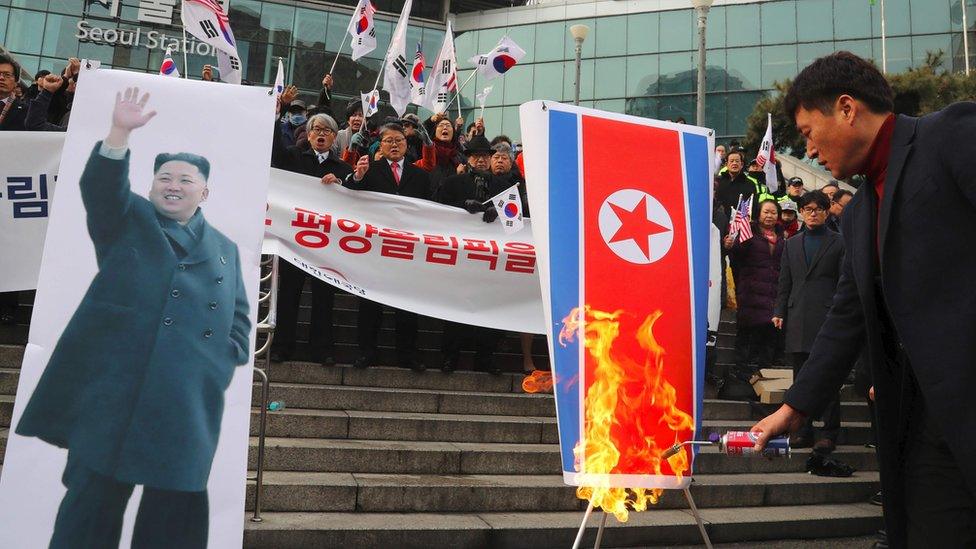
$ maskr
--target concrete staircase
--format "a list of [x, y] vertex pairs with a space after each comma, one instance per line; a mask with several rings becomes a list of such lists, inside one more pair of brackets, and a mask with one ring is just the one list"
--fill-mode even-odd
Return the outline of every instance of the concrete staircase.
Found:
[[[388, 548], [570, 547], [586, 507], [559, 476], [558, 438], [551, 396], [522, 393], [520, 374], [491, 375], [462, 370], [446, 375], [435, 369], [422, 373], [382, 366], [360, 371], [344, 365], [354, 358], [355, 301], [346, 295], [337, 298], [338, 367], [299, 361], [271, 365], [272, 400], [285, 401], [285, 409], [269, 413], [262, 523], [245, 521], [245, 548], [367, 547]], [[864, 444], [871, 437], [867, 407], [845, 389], [841, 440], [836, 456], [859, 469], [852, 478], [830, 480], [803, 472], [807, 451], [797, 451], [792, 459], [763, 460], [726, 457], [709, 448], [698, 456], [692, 492], [714, 543], [866, 536], [881, 527], [881, 509], [866, 502], [879, 488], [875, 456]], [[634, 513], [625, 525], [610, 517], [603, 547], [690, 545], [701, 543], [697, 526], [680, 492], [668, 492], [650, 512]], [[0, 326], [0, 459], [5, 446], [30, 310], [25, 304], [17, 326]], [[746, 429], [768, 409], [758, 404], [716, 400], [706, 394], [702, 436], [731, 429]], [[421, 346], [429, 368], [439, 364], [437, 321], [423, 320]], [[499, 358], [506, 369], [519, 370], [521, 363], [517, 336], [509, 337]], [[734, 325], [723, 321], [719, 359], [731, 357]], [[592, 546], [600, 515], [594, 512], [584, 546]], [[545, 342], [537, 339], [537, 364], [545, 364]], [[256, 467], [257, 436], [252, 437], [249, 468]], [[252, 510], [256, 486], [248, 482], [247, 509]], [[392, 329], [385, 329], [380, 344], [392, 345]], [[252, 435], [257, 435], [257, 407], [252, 412]], [[387, 347], [380, 359], [390, 363], [392, 349]], [[298, 358], [307, 357], [300, 344]]]

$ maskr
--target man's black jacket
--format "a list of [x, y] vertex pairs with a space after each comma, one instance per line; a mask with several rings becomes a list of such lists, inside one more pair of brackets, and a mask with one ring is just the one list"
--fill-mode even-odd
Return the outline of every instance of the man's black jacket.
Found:
[[910, 382], [884, 349], [876, 291], [880, 291], [895, 328], [901, 351], [907, 354], [930, 417], [938, 427], [963, 474], [967, 491], [976, 496], [976, 382], [976, 286], [973, 282], [976, 264], [976, 182], [971, 163], [976, 156], [976, 103], [963, 102], [921, 118], [899, 116], [895, 123], [879, 214], [873, 181], [863, 184], [842, 215], [841, 226], [846, 251], [840, 279], [830, 312], [814, 343], [810, 356], [784, 402], [810, 416], [817, 416], [838, 391], [862, 349], [866, 350], [876, 396], [879, 433], [879, 452], [887, 533], [892, 547], [903, 547], [907, 541], [902, 456], [910, 413], [900, 404]]

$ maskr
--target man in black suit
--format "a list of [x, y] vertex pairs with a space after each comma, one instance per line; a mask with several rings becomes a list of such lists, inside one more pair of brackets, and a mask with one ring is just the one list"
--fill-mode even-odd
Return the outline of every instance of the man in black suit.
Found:
[[[785, 350], [797, 378], [807, 359], [814, 340], [826, 317], [839, 279], [844, 250], [840, 234], [825, 227], [830, 202], [821, 191], [811, 191], [800, 198], [800, 210], [803, 214], [805, 230], [787, 240], [781, 263], [777, 298], [772, 323], [780, 330], [785, 329]], [[825, 426], [820, 431], [821, 438], [814, 445], [812, 418], [808, 418], [803, 430], [791, 439], [791, 448], [813, 447], [817, 453], [828, 454], [835, 448], [840, 426], [840, 401], [837, 397], [827, 406], [822, 418]]]
[[[350, 189], [385, 193], [424, 199], [430, 199], [430, 180], [427, 172], [406, 162], [404, 158], [407, 148], [406, 136], [402, 126], [390, 122], [379, 129], [380, 140], [379, 159], [371, 162], [368, 156], [361, 156], [353, 173], [346, 177], [344, 185]], [[377, 356], [377, 341], [382, 319], [382, 305], [366, 299], [360, 299], [358, 321], [358, 336], [361, 355], [353, 365], [358, 368], [365, 368], [374, 364]], [[426, 368], [416, 357], [416, 341], [418, 329], [418, 314], [397, 309], [394, 313], [396, 324], [396, 351], [399, 366], [410, 368], [416, 371], [422, 371]]]
[[848, 52], [838, 52], [814, 61], [795, 78], [784, 104], [807, 143], [807, 153], [839, 179], [862, 173], [867, 179], [846, 209], [841, 221], [846, 253], [833, 305], [804, 366], [780, 409], [752, 427], [759, 435], [757, 447], [764, 446], [769, 437], [801, 429], [808, 417], [819, 415], [836, 394], [861, 351], [865, 346], [877, 407], [879, 455], [886, 526], [890, 547], [972, 547], [976, 545], [976, 412], [973, 396], [976, 385], [976, 311], [976, 286], [971, 282], [976, 269], [976, 183], [970, 163], [976, 155], [976, 103], [959, 103], [920, 118], [893, 115], [892, 89], [874, 65]]
[[27, 103], [21, 99], [16, 99], [15, 90], [19, 83], [21, 68], [9, 55], [0, 54], [0, 131], [21, 131], [25, 129], [24, 123], [27, 113]]
[[[331, 365], [335, 363], [333, 347], [333, 311], [336, 288], [287, 262], [280, 262], [279, 267], [279, 280], [278, 315], [272, 360], [287, 361], [292, 357], [295, 347], [300, 298], [306, 279], [310, 280], [312, 299], [309, 340], [314, 358], [324, 365]], [[320, 178], [325, 183], [338, 183], [352, 172], [351, 167], [336, 156], [331, 149], [338, 130], [335, 120], [326, 114], [316, 114], [306, 121], [309, 148], [286, 146], [280, 128], [280, 122], [276, 121], [273, 140], [272, 161], [273, 167]]]

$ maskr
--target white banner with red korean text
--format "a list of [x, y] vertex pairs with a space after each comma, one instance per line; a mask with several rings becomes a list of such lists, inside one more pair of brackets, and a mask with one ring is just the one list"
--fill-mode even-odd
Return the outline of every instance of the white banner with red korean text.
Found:
[[484, 223], [481, 215], [471, 215], [464, 210], [424, 200], [372, 192], [350, 190], [337, 185], [322, 185], [317, 178], [272, 169], [264, 253], [275, 253], [283, 259], [349, 293], [404, 310], [461, 323], [522, 332], [545, 333], [534, 244], [528, 219], [526, 229], [507, 236], [500, 222]]

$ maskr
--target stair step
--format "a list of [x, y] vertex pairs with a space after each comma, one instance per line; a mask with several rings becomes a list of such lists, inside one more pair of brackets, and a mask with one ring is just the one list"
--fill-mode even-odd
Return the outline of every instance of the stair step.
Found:
[[23, 360], [25, 351], [25, 346], [21, 344], [0, 344], [0, 368], [10, 368], [19, 369]]
[[2, 464], [9, 436], [9, 428], [2, 428], [0, 431], [0, 464]]
[[10, 395], [0, 394], [0, 427], [10, 427], [14, 405], [14, 396]]
[[15, 395], [19, 378], [20, 368], [14, 368], [0, 367], [0, 395]]
[[[735, 401], [714, 399], [705, 399], [702, 411], [702, 420], [749, 419], [759, 420], [779, 409], [780, 404], [763, 404], [756, 402]], [[841, 403], [841, 418], [846, 421], [870, 422], [870, 411], [865, 401], [859, 400], [857, 401], [847, 401]]]
[[[397, 512], [527, 512], [540, 510], [557, 511], [585, 510], [586, 503], [575, 496], [575, 488], [565, 485], [560, 475], [417, 475], [344, 473], [269, 472], [264, 477], [263, 511], [356, 511], [370, 513]], [[864, 502], [880, 489], [879, 473], [867, 471], [848, 478], [824, 478], [802, 473], [777, 473], [726, 475], [697, 475], [692, 485], [692, 493], [699, 508], [834, 504]], [[654, 509], [681, 509], [687, 507], [687, 502], [678, 491], [668, 491], [659, 501]], [[253, 506], [254, 482], [248, 485], [248, 504]]]
[[271, 381], [283, 383], [321, 383], [333, 385], [344, 385], [364, 387], [381, 387], [403, 389], [430, 389], [454, 391], [500, 392], [504, 393], [521, 392], [522, 374], [492, 375], [484, 372], [458, 371], [446, 374], [437, 369], [433, 369], [420, 373], [404, 368], [378, 366], [362, 369], [353, 368], [346, 363], [333, 366], [324, 366], [319, 364], [306, 362], [272, 363], [269, 373]]
[[[583, 515], [579, 511], [558, 512], [450, 514], [430, 513], [264, 513], [262, 522], [245, 521], [244, 547], [251, 549], [269, 548], [282, 549], [314, 547], [396, 547], [400, 549], [441, 547], [533, 549], [564, 548], [572, 545]], [[808, 506], [754, 507], [700, 510], [712, 542], [755, 541], [790, 538], [846, 537], [867, 535], [882, 527], [881, 508], [863, 503]], [[609, 518], [602, 542], [607, 547], [654, 546], [701, 543], [701, 536], [692, 514], [686, 510], [654, 509], [643, 513], [632, 513], [626, 524]], [[581, 545], [593, 547], [601, 513], [593, 513]]]
[[[421, 474], [516, 474], [520, 475], [557, 474], [561, 469], [558, 444], [530, 444], [414, 441], [363, 440], [268, 437], [266, 444], [266, 471], [279, 471]], [[769, 459], [725, 456], [713, 448], [706, 448], [696, 457], [695, 474], [797, 473], [805, 471], [805, 462], [811, 453], [809, 449], [795, 450], [791, 458]], [[878, 471], [875, 450], [860, 446], [839, 446], [831, 456], [862, 471]], [[250, 467], [256, 467], [257, 438], [252, 436], [249, 459]]]
[[[445, 389], [417, 389], [358, 386], [288, 384], [271, 384], [269, 401], [284, 401], [287, 407], [304, 408], [374, 411], [397, 411], [463, 413], [494, 415], [524, 415], [555, 416], [555, 407], [551, 395], [543, 394], [508, 393]], [[256, 406], [260, 399], [260, 386], [254, 386], [251, 400]], [[463, 401], [463, 406], [459, 406], [459, 400]]]
[[[428, 441], [498, 443], [557, 443], [558, 439], [555, 418], [526, 416], [453, 414], [403, 412], [339, 411], [299, 409], [286, 409], [268, 413], [267, 434], [273, 437], [340, 438], [367, 440]], [[252, 410], [251, 435], [258, 435], [259, 410]]]

